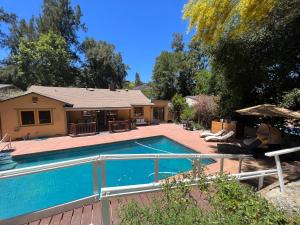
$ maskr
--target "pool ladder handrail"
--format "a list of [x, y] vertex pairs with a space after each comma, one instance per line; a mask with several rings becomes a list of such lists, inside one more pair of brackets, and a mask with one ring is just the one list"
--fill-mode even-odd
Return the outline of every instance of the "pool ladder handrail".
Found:
[[[5, 149], [7, 150], [11, 150], [13, 149], [11, 141], [11, 136], [7, 135], [9, 134], [7, 132], [0, 141], [0, 147], [2, 143], [6, 143], [4, 145], [0, 150], [0, 152], [4, 151]], [[6, 141], [6, 140], [9, 136], [9, 140], [7, 144]]]

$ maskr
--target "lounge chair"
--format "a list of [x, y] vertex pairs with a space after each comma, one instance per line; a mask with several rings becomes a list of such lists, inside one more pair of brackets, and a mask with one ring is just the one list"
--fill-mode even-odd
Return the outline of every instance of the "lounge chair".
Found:
[[205, 132], [201, 133], [200, 136], [202, 138], [210, 136], [220, 136], [225, 133], [225, 130], [223, 129], [217, 132], [218, 133]]
[[217, 147], [218, 153], [227, 154], [244, 154], [251, 155], [255, 158], [263, 158], [265, 157], [265, 153], [273, 150], [271, 150], [267, 148], [261, 148], [258, 146], [254, 148], [247, 148], [243, 145], [237, 144], [221, 143], [223, 144], [217, 144]]
[[233, 137], [235, 133], [234, 131], [229, 131], [228, 133], [222, 136], [209, 136], [204, 138], [204, 140], [208, 142], [211, 141], [224, 142]]

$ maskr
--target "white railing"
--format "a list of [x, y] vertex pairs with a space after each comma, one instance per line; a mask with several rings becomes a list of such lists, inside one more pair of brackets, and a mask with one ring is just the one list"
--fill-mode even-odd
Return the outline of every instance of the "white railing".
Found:
[[277, 171], [279, 182], [281, 192], [284, 192], [285, 190], [283, 175], [283, 173], [279, 156], [282, 155], [292, 153], [299, 151], [300, 151], [300, 147], [296, 147], [292, 148], [286, 149], [270, 152], [266, 153], [265, 155], [269, 157], [274, 157], [275, 159], [277, 170]]
[[[4, 149], [10, 150], [12, 149], [11, 138], [7, 133], [6, 133], [0, 141], [0, 152], [6, 150]], [[9, 136], [9, 140], [7, 144], [6, 141], [6, 140]], [[1, 145], [3, 142], [4, 144], [4, 145], [2, 148]]]
[[[86, 163], [92, 163], [93, 167], [93, 195], [71, 202], [32, 213], [20, 216], [3, 221], [6, 224], [11, 224], [31, 222], [32, 221], [68, 210], [80, 204], [85, 204], [101, 200], [102, 219], [103, 224], [106, 225], [110, 224], [110, 205], [109, 198], [119, 196], [157, 191], [161, 190], [163, 185], [159, 180], [159, 159], [190, 159], [192, 163], [194, 177], [190, 180], [183, 180], [189, 185], [193, 185], [197, 183], [197, 171], [200, 171], [201, 167], [201, 159], [216, 159], [220, 160], [220, 172], [224, 172], [224, 159], [235, 159], [239, 160], [238, 169], [238, 173], [229, 175], [240, 180], [259, 178], [258, 190], [262, 187], [264, 177], [276, 174], [279, 176], [279, 180], [283, 179], [282, 174], [282, 169], [279, 161], [275, 163], [280, 165], [276, 169], [272, 169], [249, 172], [241, 172], [243, 159], [248, 159], [253, 157], [246, 155], [224, 154], [122, 154], [116, 155], [101, 155], [79, 159], [25, 168], [5, 171], [0, 172], [0, 179], [27, 175], [62, 168], [69, 167]], [[154, 182], [149, 184], [112, 187], [106, 187], [106, 161], [117, 160], [140, 160], [142, 159], [150, 159], [154, 160]], [[289, 149], [274, 152], [267, 153], [268, 156], [275, 156], [275, 160], [278, 155], [299, 151], [300, 147], [299, 148]], [[101, 169], [101, 194], [99, 194], [98, 170], [99, 166]], [[213, 180], [213, 176], [208, 178]]]

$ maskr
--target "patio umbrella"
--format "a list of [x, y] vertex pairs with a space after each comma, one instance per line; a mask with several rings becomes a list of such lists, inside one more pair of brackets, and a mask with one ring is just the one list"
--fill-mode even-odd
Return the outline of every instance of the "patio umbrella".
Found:
[[256, 116], [275, 117], [281, 117], [295, 119], [300, 119], [300, 112], [297, 112], [289, 110], [285, 108], [278, 107], [274, 105], [268, 104], [261, 104], [263, 105], [259, 105], [251, 107], [238, 110], [236, 110], [236, 112], [242, 115]]

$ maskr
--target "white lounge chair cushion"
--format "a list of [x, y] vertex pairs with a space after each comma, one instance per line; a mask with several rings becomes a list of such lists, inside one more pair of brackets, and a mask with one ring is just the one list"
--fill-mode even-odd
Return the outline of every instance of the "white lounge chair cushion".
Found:
[[230, 138], [234, 136], [235, 132], [233, 131], [229, 131], [228, 133], [222, 136], [209, 136], [204, 138], [205, 141], [221, 141], [219, 142], [223, 141], [226, 141]]
[[208, 132], [204, 132], [200, 134], [200, 137], [215, 136], [219, 136], [223, 134], [225, 131], [224, 129], [220, 130], [219, 132], [215, 133]]

